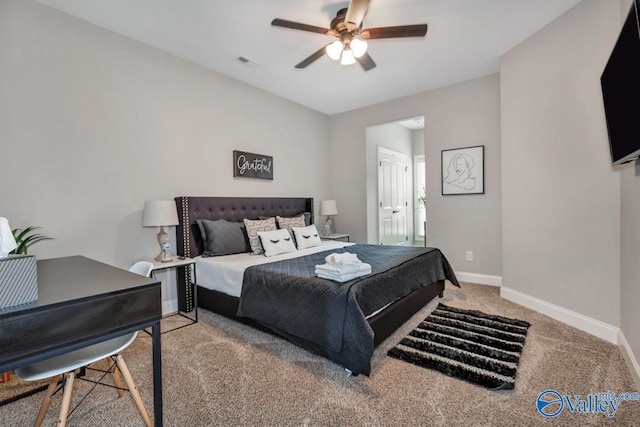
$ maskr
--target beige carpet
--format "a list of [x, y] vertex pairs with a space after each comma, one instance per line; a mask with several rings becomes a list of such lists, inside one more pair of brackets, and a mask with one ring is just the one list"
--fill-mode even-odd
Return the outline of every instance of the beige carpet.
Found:
[[[544, 419], [536, 410], [536, 398], [543, 390], [554, 389], [564, 394], [583, 395], [609, 391], [616, 392], [638, 392], [619, 350], [616, 346], [500, 298], [497, 288], [463, 283], [461, 290], [448, 285], [442, 302], [455, 307], [481, 310], [486, 312], [525, 320], [531, 323], [513, 391], [496, 392], [388, 357], [385, 352], [412, 329], [435, 308], [439, 299], [434, 300], [376, 350], [372, 376], [349, 377], [341, 367], [325, 359], [309, 353], [279, 338], [201, 310], [199, 323], [163, 335], [164, 424], [168, 426], [510, 426], [518, 425], [640, 426], [640, 402], [623, 402], [612, 420], [601, 414], [576, 414], [566, 409], [554, 420]], [[70, 426], [134, 426], [143, 424], [130, 398], [117, 399], [116, 391], [100, 386], [69, 418]], [[138, 339], [123, 353], [151, 413], [152, 401], [150, 337], [140, 333]], [[39, 394], [0, 408], [0, 426], [32, 426], [41, 398]], [[6, 385], [0, 385], [0, 399], [25, 385], [14, 380]], [[54, 425], [61, 397], [56, 396], [44, 425]], [[182, 318], [174, 316], [163, 321], [167, 328]], [[89, 384], [80, 382], [77, 386], [76, 399]]]

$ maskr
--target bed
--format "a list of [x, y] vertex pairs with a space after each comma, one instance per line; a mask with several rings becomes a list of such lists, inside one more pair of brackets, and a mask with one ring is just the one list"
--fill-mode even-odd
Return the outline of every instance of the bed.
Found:
[[[178, 207], [180, 223], [177, 228], [178, 255], [196, 258], [196, 275], [198, 283], [191, 285], [191, 272], [186, 268], [179, 276], [179, 304], [181, 310], [190, 311], [193, 307], [196, 291], [198, 306], [233, 319], [273, 332], [308, 350], [329, 358], [355, 374], [369, 375], [371, 371], [370, 361], [374, 348], [432, 299], [443, 293], [446, 279], [458, 286], [455, 275], [443, 254], [437, 248], [399, 247], [329, 242], [322, 241], [322, 246], [302, 250], [294, 255], [276, 256], [270, 259], [260, 255], [237, 254], [206, 258], [200, 256], [205, 249], [199, 220], [225, 220], [232, 223], [240, 223], [245, 219], [261, 219], [278, 216], [290, 218], [305, 214], [306, 222], [314, 224], [313, 198], [192, 197], [182, 196], [175, 199]], [[313, 273], [313, 266], [321, 263], [327, 254], [342, 252], [357, 253], [359, 258], [372, 265], [372, 274], [343, 283], [317, 278]], [[205, 281], [218, 281], [206, 272], [207, 263], [223, 264], [228, 261], [240, 269], [233, 274], [242, 276], [241, 291], [235, 292]], [[257, 260], [259, 265], [244, 265], [247, 259]]]

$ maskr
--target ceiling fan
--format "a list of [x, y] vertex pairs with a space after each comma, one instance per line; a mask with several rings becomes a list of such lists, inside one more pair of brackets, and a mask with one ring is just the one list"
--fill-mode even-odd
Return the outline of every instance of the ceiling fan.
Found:
[[270, 25], [334, 36], [338, 39], [324, 46], [296, 65], [295, 68], [304, 68], [326, 54], [332, 59], [338, 61], [343, 65], [351, 65], [357, 61], [367, 71], [375, 67], [375, 63], [367, 52], [367, 44], [366, 40], [392, 38], [417, 37], [425, 37], [427, 30], [427, 24], [422, 24], [388, 27], [368, 28], [362, 29], [363, 20], [368, 11], [370, 0], [351, 0], [348, 7], [339, 10], [336, 17], [330, 22], [330, 28], [324, 28], [277, 18], [272, 21]]

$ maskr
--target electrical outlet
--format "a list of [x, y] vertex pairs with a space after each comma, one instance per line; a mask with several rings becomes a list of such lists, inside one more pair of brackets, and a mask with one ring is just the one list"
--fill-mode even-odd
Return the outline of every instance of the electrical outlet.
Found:
[[471, 251], [467, 251], [466, 254], [466, 260], [469, 261], [473, 261], [473, 252]]

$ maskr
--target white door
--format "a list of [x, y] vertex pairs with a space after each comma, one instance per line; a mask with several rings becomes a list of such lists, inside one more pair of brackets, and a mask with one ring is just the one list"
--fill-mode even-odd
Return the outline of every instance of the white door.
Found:
[[407, 215], [407, 156], [378, 146], [378, 172], [379, 240], [382, 245], [404, 245], [408, 243]]

